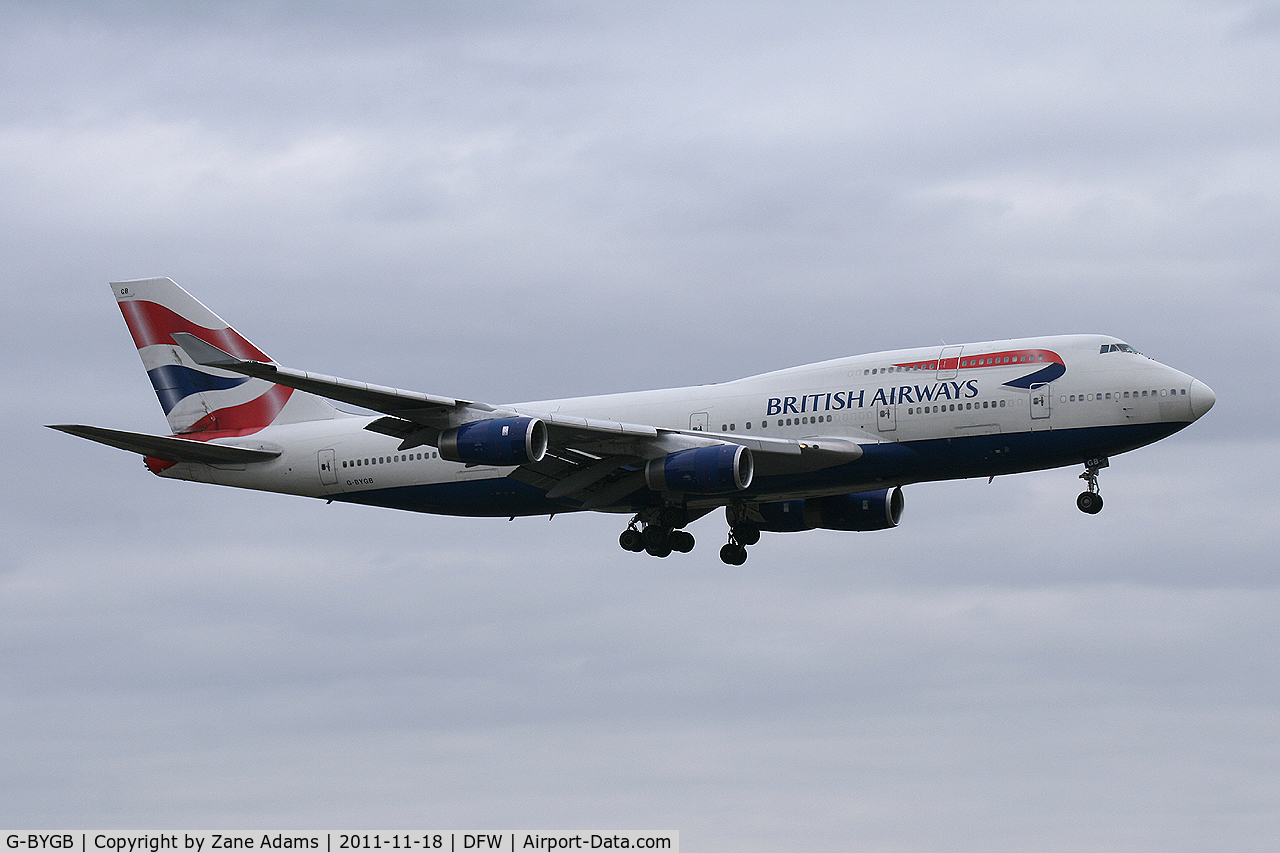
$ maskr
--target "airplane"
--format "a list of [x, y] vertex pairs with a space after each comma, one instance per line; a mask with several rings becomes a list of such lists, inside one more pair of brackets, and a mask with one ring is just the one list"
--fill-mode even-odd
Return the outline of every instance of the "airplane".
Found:
[[[168, 437], [70, 423], [49, 427], [143, 456], [146, 468], [157, 476], [427, 513], [512, 518], [586, 510], [633, 515], [618, 539], [622, 548], [661, 557], [694, 548], [688, 525], [723, 506], [730, 533], [719, 555], [727, 565], [742, 565], [762, 533], [812, 530], [873, 531], [897, 527], [904, 509], [903, 486], [920, 482], [987, 477], [1083, 464], [1077, 508], [1092, 515], [1103, 508], [1097, 477], [1111, 457], [1166, 438], [1206, 414], [1217, 398], [1205, 383], [1147, 357], [1116, 337], [1081, 334], [925, 347], [844, 357], [716, 384], [500, 405], [380, 386], [287, 368], [274, 361], [169, 278], [112, 282], [112, 289], [171, 428]], [[338, 409], [334, 401], [374, 412], [359, 415]]]

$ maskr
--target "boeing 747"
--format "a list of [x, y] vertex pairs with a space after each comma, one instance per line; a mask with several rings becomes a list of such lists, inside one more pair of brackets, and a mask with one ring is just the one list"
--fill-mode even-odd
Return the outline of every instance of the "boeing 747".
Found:
[[[624, 549], [663, 557], [694, 548], [689, 524], [722, 507], [730, 533], [719, 554], [725, 563], [740, 566], [762, 533], [812, 530], [871, 531], [897, 527], [903, 511], [903, 486], [922, 482], [1001, 475], [1066, 466], [1084, 466], [1078, 509], [1093, 514], [1103, 508], [1097, 477], [1112, 457], [1170, 436], [1209, 412], [1216, 396], [1206, 384], [1105, 335], [1070, 335], [926, 347], [851, 356], [710, 385], [520, 403], [494, 404], [385, 387], [280, 366], [169, 278], [113, 282], [111, 287], [172, 430], [164, 436], [79, 425], [55, 425], [55, 429], [142, 455], [150, 472], [165, 477], [435, 514], [510, 517], [592, 510], [633, 516], [618, 540]], [[356, 414], [337, 409], [331, 400], [374, 413]]]

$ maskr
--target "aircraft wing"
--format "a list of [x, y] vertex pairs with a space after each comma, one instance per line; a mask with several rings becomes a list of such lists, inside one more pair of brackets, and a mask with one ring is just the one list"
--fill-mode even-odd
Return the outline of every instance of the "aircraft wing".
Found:
[[466, 408], [486, 412], [494, 411], [492, 407], [485, 404], [425, 394], [284, 368], [272, 363], [239, 359], [189, 333], [177, 332], [171, 336], [193, 360], [202, 365], [224, 369], [383, 413], [405, 420], [434, 426], [442, 415]]
[[193, 462], [207, 464], [238, 464], [268, 461], [281, 455], [281, 451], [223, 445], [187, 439], [123, 431], [84, 425], [48, 425], [50, 428], [120, 449], [159, 459], [175, 462]]
[[863, 454], [858, 442], [840, 437], [789, 439], [661, 428], [649, 425], [522, 410], [392, 388], [284, 368], [276, 364], [238, 358], [190, 334], [176, 332], [171, 336], [194, 361], [376, 411], [387, 415], [370, 423], [365, 429], [401, 439], [401, 450], [425, 444], [435, 446], [443, 431], [474, 421], [497, 417], [532, 417], [541, 420], [547, 428], [548, 448], [543, 459], [521, 465], [511, 476], [549, 491], [549, 496], [581, 500], [590, 508], [606, 507], [645, 486], [644, 462], [682, 450], [728, 444], [745, 446], [753, 452], [757, 469], [764, 474], [809, 471], [856, 460]]

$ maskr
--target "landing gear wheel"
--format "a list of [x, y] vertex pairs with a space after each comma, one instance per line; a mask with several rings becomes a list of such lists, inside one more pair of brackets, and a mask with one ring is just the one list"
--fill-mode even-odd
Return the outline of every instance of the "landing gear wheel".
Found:
[[754, 525], [743, 525], [734, 526], [731, 530], [731, 537], [738, 543], [743, 546], [752, 546], [759, 542], [761, 535], [761, 531]]
[[643, 540], [646, 550], [652, 549], [660, 550], [669, 547], [670, 539], [673, 531], [669, 528], [663, 527], [659, 525], [648, 525], [644, 528], [643, 535]]
[[1088, 514], [1096, 514], [1100, 512], [1103, 506], [1103, 500], [1100, 494], [1090, 491], [1085, 491], [1079, 495], [1076, 502], [1079, 509]]
[[620, 534], [619, 541], [620, 546], [625, 550], [637, 553], [643, 551], [645, 548], [643, 537], [639, 530], [629, 527]]
[[660, 546], [652, 545], [646, 545], [644, 549], [650, 556], [664, 558], [670, 555], [673, 550], [670, 544], [665, 544]]
[[683, 507], [674, 505], [666, 505], [658, 512], [658, 522], [662, 525], [674, 530], [682, 528], [688, 524], [688, 514]]
[[693, 535], [685, 531], [677, 530], [672, 533], [669, 538], [669, 543], [672, 550], [682, 553], [688, 553], [693, 549], [695, 542]]
[[723, 562], [729, 565], [740, 566], [744, 564], [747, 558], [747, 552], [745, 546], [731, 542], [722, 547], [720, 553], [720, 557]]

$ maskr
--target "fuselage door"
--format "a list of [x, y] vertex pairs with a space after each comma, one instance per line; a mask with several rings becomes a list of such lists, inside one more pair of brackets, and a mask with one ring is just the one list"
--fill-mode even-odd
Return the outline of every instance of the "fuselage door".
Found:
[[957, 377], [963, 346], [945, 346], [939, 356], [936, 380], [951, 380]]
[[1051, 389], [1049, 384], [1044, 383], [1030, 385], [1030, 413], [1032, 419], [1046, 419], [1050, 417], [1051, 407]]
[[705, 412], [698, 412], [690, 415], [690, 430], [695, 431], [708, 431], [709, 427], [709, 413]]
[[896, 406], [892, 405], [881, 405], [878, 410], [878, 429], [882, 432], [886, 432], [896, 430]]
[[336, 469], [336, 455], [334, 449], [326, 449], [318, 452], [318, 466], [321, 483], [325, 485], [336, 485], [338, 480]]

